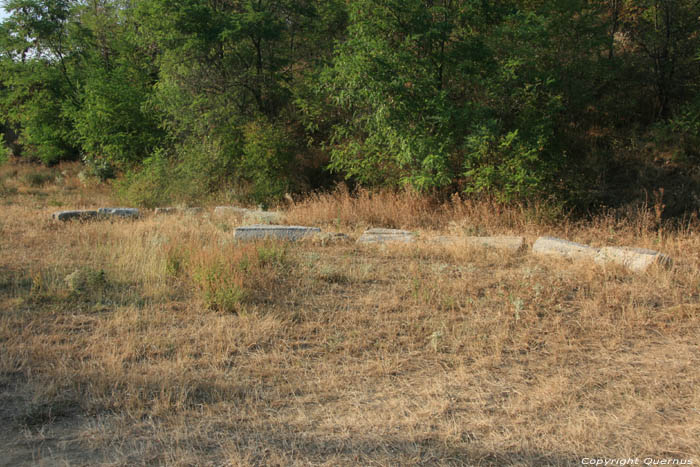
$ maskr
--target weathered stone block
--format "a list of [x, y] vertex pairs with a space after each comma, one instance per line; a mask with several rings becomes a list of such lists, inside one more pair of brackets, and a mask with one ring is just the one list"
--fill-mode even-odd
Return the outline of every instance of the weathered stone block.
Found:
[[537, 254], [542, 254], [559, 256], [574, 259], [594, 259], [598, 253], [599, 249], [590, 246], [569, 241], [552, 237], [539, 237], [533, 245], [532, 251]]
[[241, 241], [249, 241], [270, 238], [291, 241], [295, 241], [320, 232], [320, 228], [313, 227], [297, 226], [269, 225], [253, 225], [235, 228], [234, 238]]
[[76, 220], [85, 220], [97, 217], [98, 212], [94, 210], [69, 210], [67, 211], [61, 211], [53, 213], [52, 216], [53, 219], [61, 221]]
[[139, 210], [134, 208], [98, 208], [98, 214], [102, 216], [112, 216], [128, 218], [139, 217]]
[[178, 207], [163, 207], [155, 209], [155, 215], [163, 215], [178, 214], [195, 215], [203, 213], [203, 209], [199, 207], [190, 207], [186, 208]]
[[409, 243], [415, 241], [415, 233], [409, 231], [394, 229], [374, 228], [365, 231], [357, 241], [357, 243], [393, 243], [397, 242], [402, 243]]
[[526, 248], [525, 237], [507, 236], [468, 236], [464, 237], [458, 236], [441, 236], [431, 239], [434, 243], [463, 245], [478, 247], [485, 247], [516, 252], [520, 251]]
[[670, 257], [653, 250], [639, 248], [623, 247], [605, 247], [600, 249], [596, 256], [595, 261], [600, 264], [612, 263], [621, 265], [633, 271], [641, 272], [645, 271], [651, 266], [657, 264], [665, 267], [669, 267], [673, 264]]

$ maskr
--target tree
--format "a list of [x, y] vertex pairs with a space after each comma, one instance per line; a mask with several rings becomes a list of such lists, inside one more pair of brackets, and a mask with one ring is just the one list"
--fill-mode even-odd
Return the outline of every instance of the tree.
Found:
[[0, 99], [0, 104], [9, 124], [18, 129], [19, 141], [26, 153], [47, 163], [53, 163], [63, 159], [75, 158], [78, 153], [77, 146], [70, 140], [71, 124], [67, 114], [71, 106], [77, 105], [78, 91], [72, 72], [72, 66], [77, 57], [70, 51], [71, 9], [71, 3], [64, 0], [9, 0], [4, 7], [10, 16], [4, 21], [0, 30], [0, 45], [2, 49], [0, 61], [0, 78], [3, 86]]

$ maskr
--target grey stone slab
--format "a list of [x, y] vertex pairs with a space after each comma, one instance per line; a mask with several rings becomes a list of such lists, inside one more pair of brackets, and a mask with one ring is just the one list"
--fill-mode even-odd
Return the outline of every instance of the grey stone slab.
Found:
[[181, 207], [163, 207], [155, 209], [155, 215], [165, 215], [180, 214], [195, 215], [203, 213], [203, 209], [199, 207], [189, 207], [185, 208]]
[[526, 249], [525, 237], [509, 236], [439, 236], [431, 239], [432, 242], [443, 244], [454, 244], [459, 245], [463, 244], [468, 246], [481, 247], [485, 247], [516, 252]]
[[270, 238], [291, 241], [295, 241], [311, 235], [319, 233], [322, 229], [314, 227], [274, 225], [251, 225], [235, 228], [234, 238], [241, 241], [249, 241]]
[[98, 208], [98, 214], [102, 216], [109, 216], [129, 218], [138, 217], [139, 215], [139, 210], [135, 208]]
[[69, 210], [65, 211], [61, 211], [53, 213], [52, 216], [53, 219], [61, 221], [76, 220], [85, 220], [97, 217], [98, 215], [98, 211], [92, 210]]
[[532, 252], [538, 254], [551, 255], [575, 259], [589, 259], [594, 260], [599, 251], [598, 248], [591, 247], [587, 245], [577, 243], [566, 240], [553, 237], [539, 237], [533, 245]]
[[375, 228], [365, 231], [356, 243], [410, 243], [415, 241], [415, 233], [409, 231], [394, 229]]
[[653, 265], [657, 264], [669, 268], [672, 264], [671, 257], [656, 251], [648, 249], [627, 247], [605, 247], [600, 249], [595, 259], [596, 262], [603, 265], [610, 263], [621, 265], [633, 271], [639, 272], [643, 272]]

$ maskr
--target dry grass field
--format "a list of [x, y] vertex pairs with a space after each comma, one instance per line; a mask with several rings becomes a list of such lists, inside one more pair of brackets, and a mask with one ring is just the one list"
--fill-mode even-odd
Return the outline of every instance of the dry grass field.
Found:
[[654, 207], [624, 216], [610, 214], [586, 223], [548, 221], [547, 212], [456, 200], [439, 207], [415, 196], [361, 193], [355, 199], [342, 190], [289, 205], [287, 222], [344, 232], [355, 238], [367, 227], [411, 228], [422, 238], [434, 234], [522, 234], [531, 242], [539, 235], [553, 235], [597, 246], [624, 245], [652, 248], [674, 257], [673, 267], [634, 274], [623, 269], [494, 250], [426, 244], [379, 247], [317, 242], [236, 244], [232, 239], [236, 220], [186, 215], [156, 216], [148, 211], [138, 220], [55, 223], [49, 216], [55, 210], [116, 205], [107, 188], [82, 185], [73, 164], [50, 170], [9, 163], [0, 172], [0, 465], [578, 465], [591, 459], [633, 459], [700, 463], [700, 226], [695, 219], [674, 228], [659, 225]]

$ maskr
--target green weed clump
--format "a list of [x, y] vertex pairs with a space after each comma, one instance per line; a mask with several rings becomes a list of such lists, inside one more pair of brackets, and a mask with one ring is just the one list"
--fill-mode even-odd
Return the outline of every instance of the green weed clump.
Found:
[[275, 285], [287, 263], [287, 251], [284, 245], [265, 241], [264, 243], [245, 245], [233, 245], [222, 248], [205, 248], [191, 255], [189, 267], [190, 278], [197, 293], [208, 309], [226, 312], [241, 312], [243, 305], [263, 299], [266, 291], [275, 290]]
[[65, 277], [64, 281], [69, 291], [74, 294], [81, 295], [102, 290], [106, 287], [107, 282], [104, 270], [97, 270], [90, 268], [84, 267], [76, 270], [72, 273]]
[[55, 180], [55, 175], [51, 172], [29, 172], [22, 177], [24, 182], [28, 185], [32, 187], [40, 187], [45, 185]]

